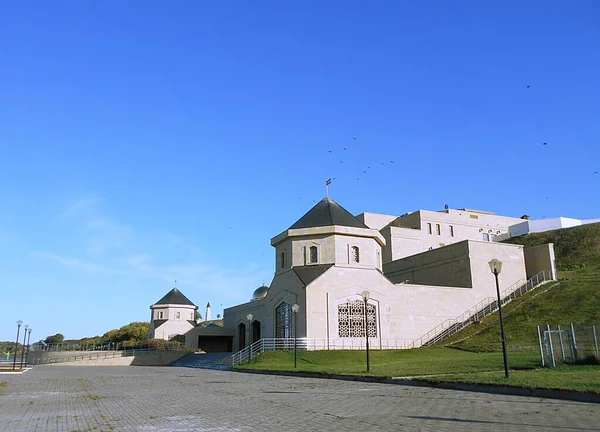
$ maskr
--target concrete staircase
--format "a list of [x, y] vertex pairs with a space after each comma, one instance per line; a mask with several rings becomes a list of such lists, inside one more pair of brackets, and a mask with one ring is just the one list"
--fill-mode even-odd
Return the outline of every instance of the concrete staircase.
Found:
[[170, 366], [217, 370], [226, 370], [230, 368], [231, 364], [231, 353], [226, 352], [224, 353], [191, 353], [181, 358], [170, 364]]

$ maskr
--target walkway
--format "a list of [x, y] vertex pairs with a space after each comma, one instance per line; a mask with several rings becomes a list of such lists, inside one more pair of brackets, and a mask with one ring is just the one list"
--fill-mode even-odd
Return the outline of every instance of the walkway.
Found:
[[132, 431], [174, 432], [181, 431], [382, 431], [442, 431], [446, 430], [495, 431], [583, 431], [600, 430], [600, 406], [594, 404], [414, 387], [345, 381], [246, 374], [236, 372], [176, 367], [123, 367], [39, 366], [22, 375], [0, 376], [0, 381], [8, 381], [8, 386], [0, 390], [0, 430], [13, 432]]

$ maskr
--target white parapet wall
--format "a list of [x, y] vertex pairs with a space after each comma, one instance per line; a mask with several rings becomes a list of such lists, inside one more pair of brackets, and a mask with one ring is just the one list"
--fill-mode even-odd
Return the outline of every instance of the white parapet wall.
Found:
[[52, 352], [32, 352], [28, 357], [28, 364], [34, 365], [41, 364], [61, 365], [114, 366], [162, 366], [167, 365], [190, 353], [187, 351], [152, 351], [135, 350], [126, 352], [120, 351], [104, 351], [92, 352], [88, 351]]

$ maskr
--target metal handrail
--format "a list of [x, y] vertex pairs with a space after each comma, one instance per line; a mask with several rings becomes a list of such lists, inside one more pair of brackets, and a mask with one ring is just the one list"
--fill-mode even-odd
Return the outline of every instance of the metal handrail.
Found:
[[[363, 338], [296, 338], [296, 346], [298, 350], [365, 350], [367, 341]], [[254, 358], [265, 351], [288, 350], [294, 350], [294, 338], [264, 338], [241, 350], [231, 356], [233, 365], [241, 364]], [[375, 337], [370, 337], [369, 340], [370, 349], [377, 350], [406, 349], [414, 341], [410, 339], [383, 339]]]
[[[413, 342], [410, 348], [415, 348], [421, 346], [427, 346], [441, 341], [455, 334], [474, 322], [478, 321], [482, 318], [489, 315], [498, 309], [497, 298], [493, 297], [486, 297], [474, 306], [470, 308], [458, 317], [446, 320]], [[552, 280], [551, 272], [547, 271], [541, 271], [525, 282], [521, 279], [501, 292], [501, 304], [504, 305], [543, 284]]]

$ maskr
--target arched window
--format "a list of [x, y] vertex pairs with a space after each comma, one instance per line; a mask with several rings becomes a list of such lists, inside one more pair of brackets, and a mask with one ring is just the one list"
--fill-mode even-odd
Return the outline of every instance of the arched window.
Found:
[[174, 318], [179, 319], [180, 319], [180, 312], [176, 312], [176, 317]]
[[163, 319], [163, 312], [161, 311], [159, 312], [158, 313], [158, 319]]
[[[338, 305], [338, 337], [365, 337], [365, 305], [363, 300], [356, 300]], [[367, 305], [367, 329], [369, 337], [377, 337], [377, 329], [376, 306], [369, 303]]]
[[318, 263], [318, 250], [316, 246], [311, 246], [309, 249], [309, 263], [314, 264], [314, 263]]
[[292, 309], [290, 304], [285, 303], [281, 303], [275, 310], [275, 338], [291, 338], [293, 334], [292, 331], [293, 324], [292, 313]]
[[354, 263], [359, 263], [360, 261], [359, 248], [356, 246], [352, 246], [350, 250], [350, 261]]

